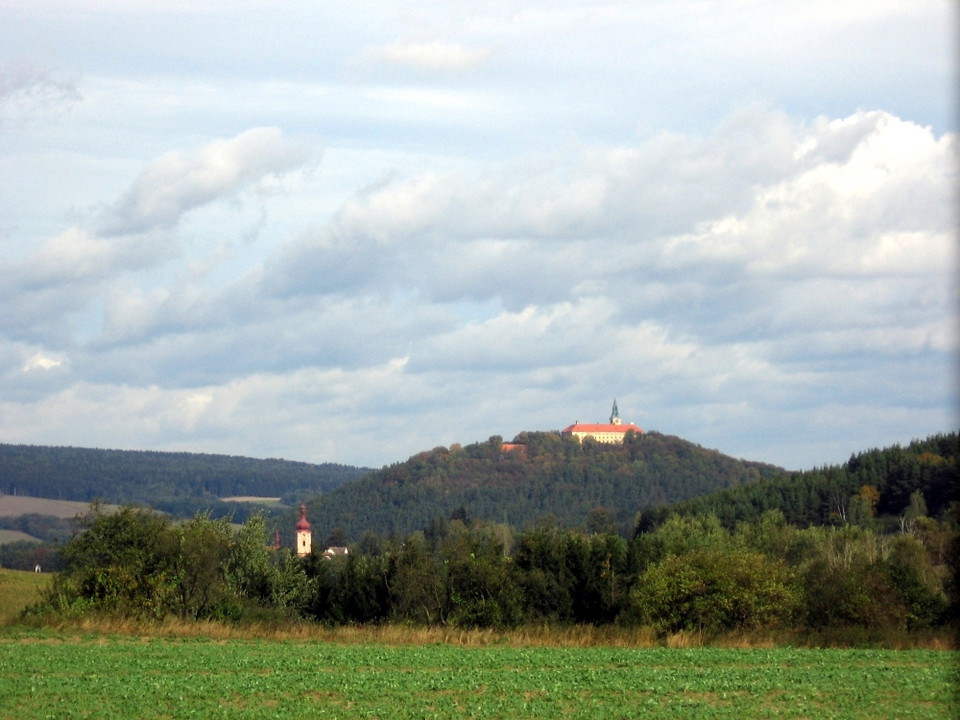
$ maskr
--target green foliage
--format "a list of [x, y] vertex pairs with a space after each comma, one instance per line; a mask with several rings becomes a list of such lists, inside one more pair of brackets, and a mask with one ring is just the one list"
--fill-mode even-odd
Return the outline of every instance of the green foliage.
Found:
[[792, 574], [782, 563], [771, 560], [761, 553], [708, 547], [702, 547], [683, 555], [671, 554], [646, 569], [633, 593], [635, 611], [642, 621], [651, 625], [661, 633], [673, 633], [692, 630], [710, 635], [732, 630], [746, 631], [766, 630], [788, 626], [801, 605], [801, 596]]
[[267, 546], [267, 533], [265, 520], [262, 515], [254, 515], [249, 518], [233, 537], [232, 542], [226, 554], [225, 569], [225, 576], [240, 598], [258, 604], [270, 604], [274, 589], [278, 581], [277, 575], [279, 571], [270, 562], [271, 551]]
[[445, 624], [450, 610], [443, 562], [431, 552], [423, 533], [416, 533], [390, 555], [387, 562], [388, 587], [391, 605], [391, 619], [408, 621], [425, 624]]
[[522, 615], [520, 606], [521, 597], [511, 571], [513, 566], [503, 555], [502, 547], [493, 538], [472, 536], [463, 531], [445, 539], [441, 551], [445, 559], [446, 588], [450, 606], [447, 616], [449, 622], [460, 627], [484, 627], [501, 628], [514, 626], [520, 622]]
[[522, 535], [515, 557], [518, 578], [523, 590], [525, 616], [529, 622], [552, 622], [600, 624], [612, 622], [619, 616], [626, 606], [630, 585], [636, 577], [627, 542], [619, 536], [611, 534], [585, 535], [576, 531], [566, 532], [555, 526], [544, 526]]
[[99, 611], [139, 617], [163, 617], [170, 599], [174, 569], [169, 548], [171, 541], [169, 520], [141, 508], [125, 507], [114, 513], [104, 513], [96, 506], [83, 522], [83, 531], [63, 548], [64, 569], [57, 578], [51, 591], [58, 607], [62, 609], [79, 602], [83, 608], [90, 607]]
[[736, 460], [675, 437], [653, 433], [629, 436], [623, 445], [606, 445], [560, 437], [558, 433], [528, 432], [515, 437], [514, 442], [522, 445], [522, 450], [504, 451], [500, 437], [460, 448], [436, 448], [370, 474], [362, 481], [333, 490], [308, 503], [315, 535], [323, 537], [339, 526], [354, 541], [370, 530], [381, 535], [406, 536], [429, 525], [438, 517], [449, 518], [461, 510], [466, 517], [487, 522], [504, 522], [525, 531], [544, 517], [553, 516], [565, 527], [626, 534], [631, 529], [636, 511], [658, 503], [671, 502], [770, 477], [782, 471], [772, 466]]
[[175, 526], [162, 541], [170, 544], [166, 550], [172, 568], [171, 583], [173, 594], [170, 605], [182, 619], [191, 618], [228, 617], [234, 614], [232, 587], [225, 582], [232, 533], [229, 523], [224, 519], [213, 521], [208, 515], [198, 515], [191, 521]]
[[728, 531], [715, 516], [670, 518], [657, 531], [628, 540], [611, 533], [584, 534], [547, 521], [521, 535], [512, 547], [499, 527], [475, 521], [436, 521], [403, 541], [367, 538], [368, 553], [353, 545], [347, 555], [330, 559], [316, 553], [304, 558], [267, 549], [263, 519], [255, 516], [235, 534], [227, 522], [202, 515], [178, 524], [143, 509], [127, 507], [108, 515], [96, 508], [84, 522], [85, 530], [64, 547], [65, 566], [46, 595], [46, 606], [70, 618], [93, 612], [136, 618], [162, 618], [171, 614], [184, 619], [305, 618], [328, 624], [404, 623], [479, 628], [509, 628], [524, 624], [642, 624], [666, 635], [689, 630], [708, 636], [733, 632], [831, 632], [856, 628], [879, 636], [936, 629], [949, 622], [956, 592], [947, 568], [953, 546], [943, 539], [957, 532], [927, 518], [917, 518], [918, 534], [941, 541], [928, 547], [920, 537], [907, 533], [890, 536], [856, 525], [795, 528], [776, 510]]
[[916, 538], [910, 535], [900, 535], [894, 539], [888, 556], [883, 565], [887, 573], [890, 584], [906, 612], [906, 629], [911, 630], [927, 628], [941, 621], [947, 608], [947, 597], [942, 583], [922, 543]]
[[705, 548], [723, 548], [730, 544], [729, 533], [720, 523], [715, 515], [705, 515], [697, 517], [689, 517], [675, 516], [668, 519], [659, 529], [656, 535], [664, 553], [675, 554], [684, 554]]
[[812, 629], [837, 628], [861, 628], [874, 631], [910, 631], [927, 628], [945, 621], [947, 577], [943, 567], [935, 564], [933, 557], [915, 537], [903, 534], [887, 537], [852, 526], [840, 528], [812, 528], [801, 532], [812, 540], [805, 559], [798, 565], [806, 596], [806, 626]]
[[90, 611], [123, 617], [159, 619], [172, 614], [184, 619], [220, 618], [229, 619], [241, 616], [245, 606], [274, 606], [278, 588], [293, 596], [294, 590], [284, 587], [278, 570], [271, 565], [264, 542], [263, 518], [255, 517], [235, 535], [226, 519], [213, 520], [203, 513], [188, 521], [177, 523], [143, 508], [124, 506], [114, 513], [105, 513], [95, 505], [90, 514], [81, 520], [82, 531], [63, 547], [64, 569], [57, 576], [45, 598], [44, 607], [68, 616], [78, 616]]
[[752, 521], [768, 510], [780, 510], [790, 524], [801, 526], [853, 523], [867, 527], [899, 518], [906, 522], [917, 516], [944, 517], [951, 502], [960, 498], [960, 445], [957, 432], [916, 440], [904, 448], [896, 446], [859, 453], [842, 466], [826, 467], [799, 473], [791, 473], [729, 488], [672, 504], [646, 510], [637, 524], [636, 532], [648, 532], [658, 526], [671, 515], [715, 515], [725, 527], [732, 528], [740, 521]]

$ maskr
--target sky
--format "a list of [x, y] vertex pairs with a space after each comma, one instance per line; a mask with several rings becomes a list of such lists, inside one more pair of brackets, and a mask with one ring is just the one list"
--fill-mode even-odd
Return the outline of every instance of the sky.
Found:
[[736, 456], [799, 470], [846, 461], [853, 453], [958, 429], [957, 86], [957, 20], [950, 0], [773, 0], [281, 3], [260, 0], [0, 0], [0, 442], [213, 453], [381, 467], [433, 448], [605, 420], [615, 398], [623, 420]]

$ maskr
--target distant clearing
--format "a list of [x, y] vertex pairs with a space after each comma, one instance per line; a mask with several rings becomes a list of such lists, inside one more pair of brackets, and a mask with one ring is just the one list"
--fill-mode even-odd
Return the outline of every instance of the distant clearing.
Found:
[[29, 542], [42, 542], [40, 539], [21, 531], [0, 529], [0, 545], [11, 543], [28, 541]]
[[223, 497], [220, 499], [226, 502], [256, 503], [264, 505], [281, 505], [280, 497], [241, 496], [240, 496]]
[[[0, 517], [16, 517], [29, 514], [52, 516], [60, 518], [72, 518], [78, 515], [86, 514], [90, 508], [90, 503], [84, 502], [57, 500], [24, 496], [0, 495]], [[113, 509], [117, 506], [104, 506], [104, 509]]]

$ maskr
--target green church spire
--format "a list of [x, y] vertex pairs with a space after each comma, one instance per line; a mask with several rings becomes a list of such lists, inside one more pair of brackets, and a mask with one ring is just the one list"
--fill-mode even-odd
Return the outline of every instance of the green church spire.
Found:
[[610, 423], [618, 425], [621, 424], [621, 420], [619, 414], [617, 403], [616, 399], [614, 399], [610, 419]]

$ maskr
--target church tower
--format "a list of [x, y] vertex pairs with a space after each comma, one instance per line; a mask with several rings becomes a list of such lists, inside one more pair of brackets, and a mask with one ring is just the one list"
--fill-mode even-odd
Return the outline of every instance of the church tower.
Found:
[[300, 518], [296, 525], [296, 541], [297, 555], [301, 557], [308, 556], [311, 552], [311, 541], [312, 537], [310, 525], [306, 518], [306, 508], [305, 504], [301, 504], [300, 509]]
[[620, 425], [622, 422], [619, 413], [616, 399], [614, 399], [610, 419], [610, 424], [615, 425]]

